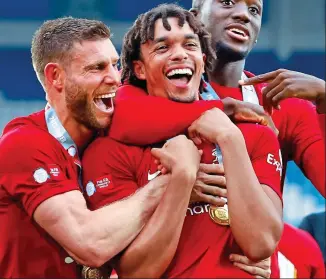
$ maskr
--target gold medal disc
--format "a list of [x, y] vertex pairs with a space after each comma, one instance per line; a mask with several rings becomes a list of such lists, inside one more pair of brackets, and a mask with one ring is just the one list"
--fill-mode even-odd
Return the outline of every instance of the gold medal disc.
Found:
[[210, 205], [209, 210], [209, 214], [211, 218], [215, 223], [226, 226], [230, 225], [230, 221], [228, 211], [227, 205], [226, 205], [223, 207], [218, 207]]
[[82, 273], [82, 278], [87, 279], [103, 279], [103, 277], [100, 269], [87, 267], [88, 266], [83, 266]]

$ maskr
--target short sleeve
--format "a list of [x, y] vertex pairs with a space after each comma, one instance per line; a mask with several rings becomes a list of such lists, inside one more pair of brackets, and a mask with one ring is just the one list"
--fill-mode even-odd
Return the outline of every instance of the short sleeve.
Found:
[[111, 203], [127, 197], [133, 194], [138, 188], [136, 177], [136, 171], [142, 155], [142, 148], [136, 147], [126, 146], [108, 137], [100, 137], [93, 142], [87, 149], [84, 154], [82, 162], [83, 166], [83, 183], [85, 191], [85, 198], [90, 209], [94, 210]]
[[253, 168], [260, 183], [268, 186], [273, 189], [282, 201], [281, 186], [282, 164], [281, 157], [281, 153], [279, 143], [277, 138], [273, 131], [268, 127], [256, 124], [239, 124], [238, 126], [242, 132], [245, 139], [248, 152], [249, 153]]
[[78, 180], [74, 177], [67, 175], [72, 172], [68, 170], [68, 163], [65, 161], [62, 153], [64, 150], [58, 142], [49, 134], [44, 131], [34, 128], [22, 127], [9, 132], [2, 137], [0, 141], [0, 184], [12, 199], [20, 202], [29, 215], [32, 216], [37, 206], [50, 197], [70, 191], [75, 190], [79, 190]]

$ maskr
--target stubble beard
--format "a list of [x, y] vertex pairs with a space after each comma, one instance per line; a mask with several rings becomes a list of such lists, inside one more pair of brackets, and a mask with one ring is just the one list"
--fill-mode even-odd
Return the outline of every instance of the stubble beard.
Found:
[[66, 94], [65, 99], [67, 107], [69, 111], [77, 122], [83, 125], [87, 128], [91, 130], [98, 130], [103, 128], [97, 120], [96, 118], [94, 109], [89, 101], [87, 91], [72, 83], [68, 84], [65, 89]]

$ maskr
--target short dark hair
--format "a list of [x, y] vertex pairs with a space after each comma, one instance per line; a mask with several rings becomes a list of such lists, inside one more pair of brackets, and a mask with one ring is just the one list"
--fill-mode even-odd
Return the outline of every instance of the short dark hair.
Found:
[[183, 26], [187, 22], [194, 32], [194, 33], [198, 35], [203, 53], [206, 55], [206, 61], [205, 66], [208, 70], [212, 67], [215, 57], [215, 53], [211, 46], [210, 35], [206, 30], [201, 22], [195, 18], [193, 14], [180, 6], [173, 4], [162, 4], [139, 16], [131, 28], [126, 34], [123, 41], [123, 45], [121, 54], [122, 76], [122, 81], [142, 88], [146, 90], [146, 81], [138, 79], [136, 75], [135, 76], [133, 61], [140, 60], [141, 58], [141, 44], [143, 44], [150, 40], [154, 40], [154, 29], [155, 23], [158, 19], [162, 19], [163, 25], [167, 30], [171, 30], [171, 27], [167, 19], [170, 17], [175, 17], [179, 19], [179, 26]]
[[89, 41], [110, 38], [110, 29], [101, 21], [77, 18], [69, 17], [63, 17], [57, 19], [45, 21], [34, 34], [31, 47], [32, 61], [34, 69], [41, 84], [44, 85], [44, 69], [47, 63], [52, 61], [65, 63], [69, 60], [70, 52], [75, 42]]

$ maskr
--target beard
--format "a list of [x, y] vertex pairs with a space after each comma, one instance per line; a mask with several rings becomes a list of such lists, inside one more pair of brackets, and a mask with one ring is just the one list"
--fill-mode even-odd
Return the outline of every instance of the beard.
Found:
[[87, 128], [91, 130], [97, 130], [103, 128], [97, 120], [95, 112], [90, 100], [89, 100], [87, 91], [78, 86], [71, 82], [66, 83], [65, 91], [66, 93], [65, 98], [66, 104], [69, 111], [77, 122], [83, 125]]
[[216, 43], [215, 48], [216, 55], [218, 60], [228, 62], [234, 62], [239, 61], [244, 59], [248, 56], [249, 52], [249, 50], [245, 51], [236, 51], [230, 47], [226, 44], [221, 41], [220, 41]]

